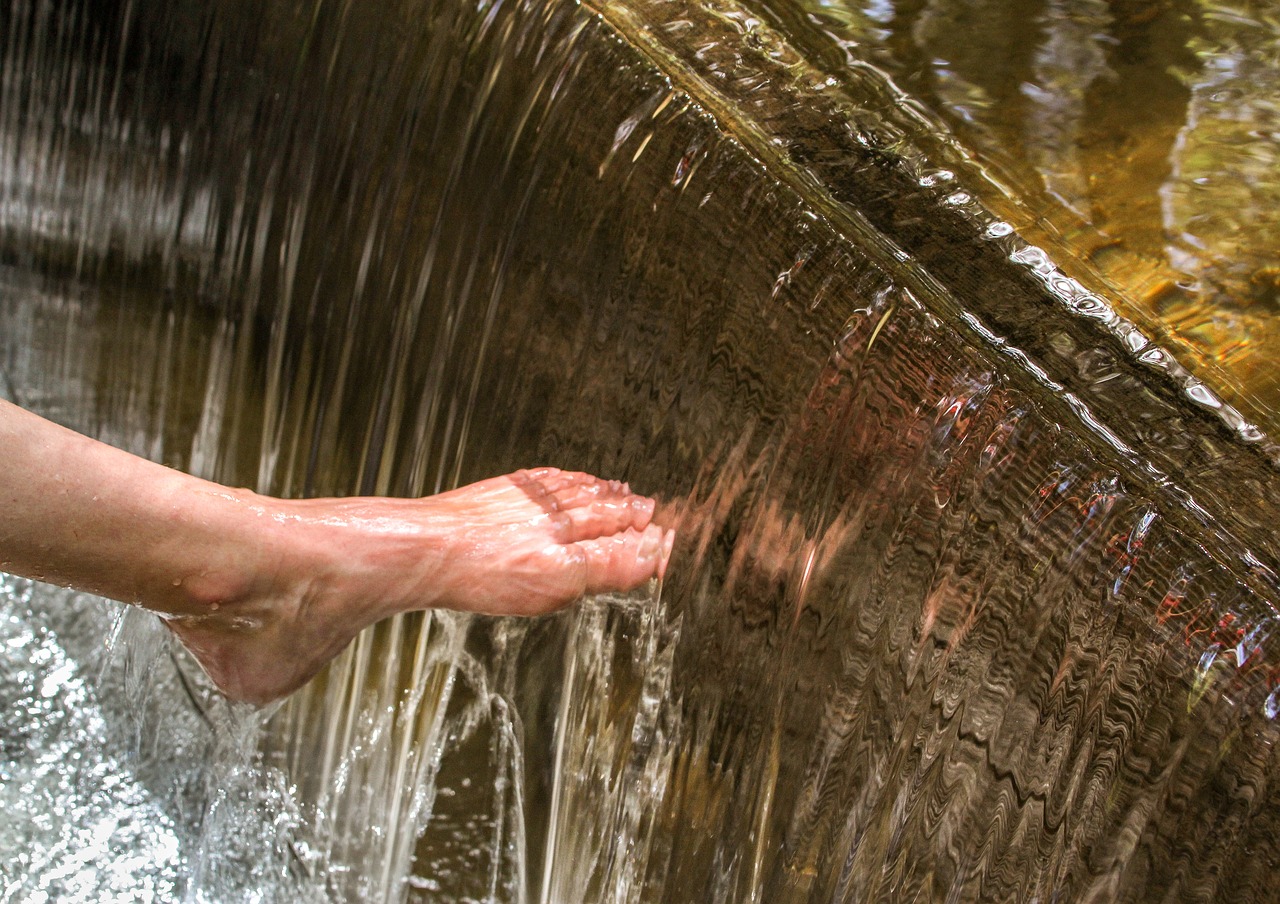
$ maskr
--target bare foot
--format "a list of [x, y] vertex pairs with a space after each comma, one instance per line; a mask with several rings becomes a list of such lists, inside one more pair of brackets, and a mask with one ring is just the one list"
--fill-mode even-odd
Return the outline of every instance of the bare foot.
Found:
[[631, 493], [627, 485], [545, 467], [487, 480], [440, 495], [421, 499], [361, 498], [286, 501], [256, 497], [253, 502], [258, 548], [245, 558], [261, 564], [253, 575], [212, 576], [190, 590], [199, 603], [197, 613], [169, 617], [168, 624], [220, 687], [232, 699], [262, 704], [291, 692], [313, 676], [365, 626], [399, 612], [436, 607], [503, 615], [534, 615], [555, 611], [588, 592], [630, 589], [662, 573], [673, 535], [651, 523], [654, 501]]

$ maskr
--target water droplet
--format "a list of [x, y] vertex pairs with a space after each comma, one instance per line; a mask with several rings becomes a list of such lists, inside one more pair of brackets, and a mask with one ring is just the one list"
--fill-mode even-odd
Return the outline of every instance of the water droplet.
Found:
[[1145, 335], [1130, 323], [1121, 320], [1118, 327], [1118, 334], [1131, 353], [1137, 354], [1147, 347], [1148, 341]]
[[1280, 684], [1271, 691], [1264, 704], [1263, 709], [1265, 715], [1268, 719], [1273, 720], [1280, 714]]
[[1245, 442], [1259, 442], [1264, 438], [1264, 434], [1256, 425], [1249, 423], [1241, 423], [1236, 428], [1237, 435]]
[[1210, 646], [1202, 655], [1198, 663], [1197, 670], [1201, 679], [1207, 674], [1214, 664], [1218, 655], [1221, 650], [1221, 645], [1216, 643]]
[[949, 182], [954, 179], [954, 174], [946, 170], [941, 170], [924, 176], [920, 178], [919, 182], [922, 186], [929, 187], [939, 184]]
[[1076, 296], [1070, 300], [1070, 304], [1075, 311], [1085, 316], [1095, 316], [1107, 313], [1109, 309], [1105, 301], [1096, 295], [1085, 294]]
[[1197, 403], [1213, 409], [1220, 408], [1222, 404], [1215, 394], [1202, 384], [1197, 381], [1192, 381], [1186, 385], [1184, 391], [1188, 398]]
[[1164, 369], [1169, 364], [1169, 358], [1166, 352], [1157, 347], [1152, 347], [1138, 356], [1138, 360], [1145, 364]]
[[1047, 255], [1043, 250], [1035, 246], [1026, 246], [1011, 253], [1010, 258], [1013, 262], [1029, 266], [1038, 271], [1052, 268]]

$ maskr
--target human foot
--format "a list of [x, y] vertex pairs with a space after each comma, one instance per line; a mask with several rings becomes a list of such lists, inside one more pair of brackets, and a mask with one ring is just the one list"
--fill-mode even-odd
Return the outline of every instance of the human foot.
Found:
[[284, 695], [306, 682], [367, 625], [398, 612], [435, 607], [499, 615], [535, 615], [555, 611], [588, 592], [631, 589], [663, 571], [673, 535], [652, 523], [654, 501], [631, 493], [625, 484], [603, 481], [585, 474], [544, 468], [487, 480], [437, 496], [418, 499], [366, 498], [302, 500], [260, 500], [268, 555], [256, 554], [264, 569], [232, 588], [192, 589], [204, 595], [192, 613], [169, 617], [168, 624], [225, 693], [233, 699], [261, 704]]

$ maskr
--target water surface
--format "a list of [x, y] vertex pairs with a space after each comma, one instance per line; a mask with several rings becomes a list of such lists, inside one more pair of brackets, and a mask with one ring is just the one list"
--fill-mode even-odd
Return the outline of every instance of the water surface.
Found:
[[[1035, 235], [1037, 205], [994, 164], [965, 162], [963, 122], [937, 122], [875, 69], [848, 67], [843, 82], [797, 26], [794, 41], [739, 4], [450, 4], [408, 0], [390, 4], [124, 4], [110, 16], [20, 2], [9, 4], [0, 109], [0, 230], [8, 264], [0, 298], [0, 365], [17, 400], [85, 431], [201, 475], [281, 494], [424, 493], [542, 462], [615, 476], [659, 497], [680, 538], [666, 585], [529, 623], [412, 615], [367, 631], [327, 673], [260, 724], [221, 710], [151, 621], [129, 625], [111, 656], [135, 681], [113, 729], [111, 678], [95, 678], [94, 626], [41, 633], [64, 597], [14, 584], [15, 647], [69, 665], [53, 699], [83, 700], [70, 732], [97, 762], [123, 764], [112, 824], [146, 821], [158, 864], [135, 884], [197, 899], [692, 902], [922, 900], [1272, 901], [1278, 830], [1274, 444], [1094, 283], [1106, 273], [1071, 269], [1093, 246], [1065, 253]], [[51, 805], [31, 811], [45, 854], [89, 823]], [[122, 846], [74, 844], [22, 880], [52, 888], [58, 872]], [[22, 706], [38, 706], [44, 674], [7, 688]], [[171, 760], [162, 739], [182, 730], [191, 757]], [[114, 861], [83, 888], [122, 881]]]

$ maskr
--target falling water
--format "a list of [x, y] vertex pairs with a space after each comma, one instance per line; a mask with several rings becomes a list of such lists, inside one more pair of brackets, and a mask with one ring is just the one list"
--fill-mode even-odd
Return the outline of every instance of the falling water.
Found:
[[[654, 0], [590, 7], [524, 2], [83, 3], [10, 0], [0, 13], [0, 363], [6, 395], [53, 418], [176, 468], [282, 495], [423, 494], [522, 466], [550, 463], [620, 477], [659, 497], [680, 538], [665, 586], [587, 601], [559, 617], [517, 622], [417, 613], [368, 630], [322, 676], [282, 706], [257, 714], [226, 705], [149, 616], [14, 578], [3, 585], [2, 886], [7, 900], [656, 902], [1274, 900], [1280, 790], [1275, 782], [1280, 680], [1275, 651], [1277, 448], [1243, 411], [1175, 359], [1105, 276], [1037, 237], [1036, 213], [877, 67], [851, 53], [839, 72], [745, 5]], [[1049, 134], [1036, 151], [1063, 193], [1081, 191], [1068, 146]], [[1057, 44], [1103, 65], [1078, 27]], [[1046, 83], [1067, 78], [1046, 52], [1035, 66]], [[1065, 88], [1040, 107], [1080, 111]]]

